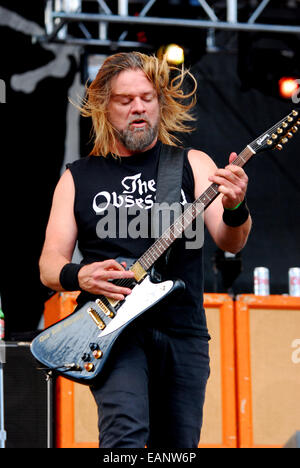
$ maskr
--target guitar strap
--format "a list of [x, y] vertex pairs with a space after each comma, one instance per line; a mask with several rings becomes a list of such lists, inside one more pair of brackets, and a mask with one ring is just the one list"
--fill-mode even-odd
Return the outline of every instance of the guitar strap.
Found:
[[184, 162], [185, 149], [178, 147], [162, 144], [159, 157], [158, 171], [156, 189], [156, 201], [153, 207], [152, 214], [152, 232], [155, 238], [160, 237], [165, 229], [169, 227], [181, 213], [181, 206], [180, 202], [181, 196], [182, 179]]
[[[156, 195], [155, 202], [152, 208], [151, 217], [151, 222], [152, 238], [159, 238], [165, 230], [174, 222], [176, 218], [180, 216], [182, 212], [182, 207], [180, 203], [183, 170], [185, 150], [182, 148], [161, 144], [158, 167], [158, 171], [156, 187]], [[117, 257], [116, 260], [120, 263], [125, 260], [129, 269], [136, 260], [123, 257]], [[170, 247], [160, 261], [165, 264], [167, 263], [171, 249]]]

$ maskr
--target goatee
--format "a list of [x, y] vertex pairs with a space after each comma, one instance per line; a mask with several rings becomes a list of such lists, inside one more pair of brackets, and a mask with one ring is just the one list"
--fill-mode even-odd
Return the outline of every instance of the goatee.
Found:
[[152, 128], [148, 121], [144, 126], [140, 128], [135, 128], [131, 129], [130, 124], [128, 126], [125, 130], [117, 131], [117, 137], [126, 148], [131, 151], [142, 151], [146, 148], [151, 145], [158, 134], [158, 124], [155, 124]]

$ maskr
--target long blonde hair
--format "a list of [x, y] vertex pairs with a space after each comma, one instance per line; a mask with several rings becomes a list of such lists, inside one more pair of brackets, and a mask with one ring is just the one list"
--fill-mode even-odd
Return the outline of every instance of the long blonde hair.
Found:
[[[131, 69], [139, 69], [143, 71], [152, 84], [157, 93], [160, 109], [160, 117], [158, 137], [163, 143], [176, 146], [179, 141], [171, 132], [190, 132], [191, 128], [186, 123], [195, 120], [190, 112], [196, 101], [195, 94], [197, 86], [196, 80], [188, 70], [183, 68], [179, 70], [175, 67], [169, 66], [166, 60], [136, 52], [116, 53], [105, 60], [96, 77], [87, 89], [85, 98], [79, 108], [83, 116], [92, 118], [93, 126], [94, 146], [90, 154], [106, 156], [110, 152], [116, 152], [116, 136], [113, 128], [107, 117], [107, 108], [110, 98], [112, 78], [123, 71]], [[182, 90], [182, 86], [184, 79], [188, 74], [194, 82], [194, 87], [192, 91], [185, 94]], [[171, 72], [177, 70], [176, 76], [171, 79]]]

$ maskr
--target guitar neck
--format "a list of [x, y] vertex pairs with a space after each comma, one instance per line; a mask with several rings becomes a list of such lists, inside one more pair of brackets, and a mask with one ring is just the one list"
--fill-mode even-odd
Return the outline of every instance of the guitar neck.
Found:
[[[153, 265], [166, 251], [173, 243], [176, 240], [181, 237], [183, 232], [187, 229], [198, 215], [204, 212], [205, 209], [216, 199], [219, 194], [218, 188], [218, 184], [213, 183], [192, 203], [188, 205], [188, 206], [180, 216], [164, 232], [137, 261], [143, 268], [146, 271], [150, 269]], [[232, 164], [243, 167], [255, 153], [249, 144], [237, 157]]]
[[[177, 239], [181, 236], [184, 230], [192, 223], [194, 219], [208, 207], [216, 198], [219, 194], [218, 188], [218, 184], [212, 183], [193, 203], [188, 205], [182, 214], [176, 220], [152, 245], [138, 260], [136, 268], [141, 266], [144, 272], [150, 269], [155, 262], [159, 259], [172, 244]], [[294, 109], [286, 116], [249, 144], [235, 159], [232, 164], [242, 167], [249, 161], [252, 156], [267, 149], [273, 149], [282, 150], [283, 146], [289, 141], [298, 130], [298, 125], [300, 127], [299, 110]]]

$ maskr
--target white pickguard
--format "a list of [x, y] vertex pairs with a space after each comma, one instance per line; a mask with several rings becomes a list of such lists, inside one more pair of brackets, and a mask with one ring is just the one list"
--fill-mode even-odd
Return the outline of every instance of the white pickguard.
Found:
[[123, 305], [118, 310], [117, 314], [99, 335], [100, 338], [107, 335], [118, 329], [145, 310], [149, 308], [162, 298], [172, 289], [174, 282], [170, 280], [159, 283], [152, 283], [148, 275], [142, 282], [134, 287], [130, 295], [127, 296]]

